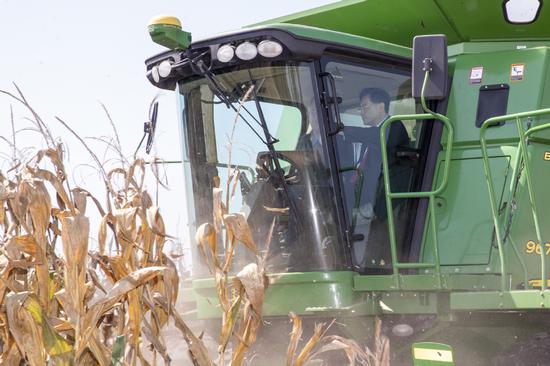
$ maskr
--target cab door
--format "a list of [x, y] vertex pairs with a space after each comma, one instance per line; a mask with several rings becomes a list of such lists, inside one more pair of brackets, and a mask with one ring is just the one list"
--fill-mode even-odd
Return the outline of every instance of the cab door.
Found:
[[[353, 268], [362, 273], [382, 274], [391, 270], [391, 259], [387, 220], [387, 214], [394, 214], [399, 261], [407, 261], [410, 255], [411, 241], [418, 203], [417, 199], [395, 201], [390, 211], [386, 206], [382, 174], [382, 159], [380, 149], [380, 125], [388, 116], [418, 113], [421, 109], [411, 94], [411, 68], [403, 60], [390, 64], [372, 59], [327, 56], [321, 60], [325, 87], [332, 105], [327, 104], [333, 127], [328, 139], [335, 152], [334, 157], [344, 210], [344, 220], [351, 244]], [[421, 184], [424, 167], [422, 155], [428, 140], [425, 125], [412, 120], [403, 120], [392, 125], [387, 141], [391, 188], [393, 192], [417, 191]], [[373, 119], [369, 117], [369, 108], [379, 108]], [[335, 121], [342, 122], [338, 129]]]

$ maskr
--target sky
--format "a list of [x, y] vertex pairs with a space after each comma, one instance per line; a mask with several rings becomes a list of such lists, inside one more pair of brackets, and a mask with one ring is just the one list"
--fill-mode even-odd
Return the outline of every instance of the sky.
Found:
[[[94, 193], [101, 186], [94, 170], [85, 169], [92, 159], [81, 146], [53, 117], [59, 117], [69, 124], [81, 137], [113, 136], [113, 131], [101, 104], [105, 105], [117, 129], [125, 154], [132, 155], [143, 133], [143, 122], [147, 120], [149, 105], [153, 98], [159, 97], [160, 105], [155, 153], [167, 160], [180, 160], [180, 150], [177, 129], [175, 99], [172, 93], [156, 89], [145, 78], [144, 59], [165, 50], [151, 41], [146, 28], [150, 19], [159, 14], [178, 16], [185, 30], [191, 32], [195, 40], [250, 24], [335, 2], [331, 0], [281, 0], [273, 1], [233, 0], [189, 1], [161, 0], [157, 1], [127, 0], [112, 1], [102, 0], [89, 1], [49, 0], [0, 0], [0, 90], [16, 93], [13, 83], [17, 84], [31, 105], [48, 124], [54, 135], [62, 138], [68, 146], [68, 166], [75, 167], [71, 179], [77, 184], [87, 186]], [[188, 242], [185, 226], [185, 198], [179, 185], [181, 172], [178, 166], [171, 166], [168, 170], [170, 191], [161, 194], [160, 204], [169, 232]], [[26, 126], [29, 114], [10, 98], [0, 95], [0, 120], [3, 126], [1, 135], [11, 140], [10, 116], [12, 108], [16, 130]], [[36, 134], [24, 131], [16, 135], [18, 146], [44, 147]], [[0, 169], [6, 169], [5, 155], [0, 157]], [[99, 156], [105, 148], [95, 144]], [[0, 152], [6, 152], [6, 146], [0, 146]]]

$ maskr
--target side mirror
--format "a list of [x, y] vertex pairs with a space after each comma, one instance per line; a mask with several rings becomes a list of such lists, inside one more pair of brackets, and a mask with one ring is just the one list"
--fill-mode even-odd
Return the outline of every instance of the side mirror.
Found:
[[153, 144], [156, 128], [157, 119], [158, 111], [158, 101], [155, 101], [150, 111], [149, 121], [144, 123], [144, 133], [148, 135], [146, 146], [146, 153], [149, 154], [151, 150]]
[[447, 51], [447, 41], [445, 35], [424, 35], [414, 37], [413, 44], [412, 86], [413, 97], [421, 97], [421, 92], [426, 70], [430, 70], [429, 78], [425, 89], [424, 96], [426, 100], [439, 100], [445, 98], [447, 94], [447, 87], [448, 79], [447, 72], [448, 68]]

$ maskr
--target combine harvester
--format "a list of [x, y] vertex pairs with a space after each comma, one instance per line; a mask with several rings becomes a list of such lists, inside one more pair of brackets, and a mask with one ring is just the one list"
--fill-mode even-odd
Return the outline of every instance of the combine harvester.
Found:
[[[174, 17], [160, 17], [148, 27], [154, 41], [171, 49], [146, 61], [147, 77], [156, 87], [175, 91], [178, 99], [190, 229], [194, 235], [197, 223], [212, 222], [214, 176], [220, 177], [225, 188], [229, 164], [242, 172], [231, 211], [244, 211], [257, 243], [265, 243], [273, 221], [268, 270], [271, 280], [264, 306], [265, 323], [257, 350], [261, 364], [283, 364], [284, 349], [260, 344], [272, 334], [287, 340], [289, 310], [313, 320], [338, 318], [341, 333], [362, 343], [372, 332], [373, 316], [380, 316], [391, 341], [392, 365], [440, 365], [530, 365], [550, 363], [550, 297], [547, 259], [550, 252], [550, 193], [550, 124], [546, 124], [550, 105], [550, 3], [534, 0], [347, 0], [194, 42]], [[216, 319], [220, 316], [214, 282], [194, 251], [192, 282], [188, 294], [195, 304], [197, 320]], [[236, 251], [235, 266], [248, 263], [247, 253]]]

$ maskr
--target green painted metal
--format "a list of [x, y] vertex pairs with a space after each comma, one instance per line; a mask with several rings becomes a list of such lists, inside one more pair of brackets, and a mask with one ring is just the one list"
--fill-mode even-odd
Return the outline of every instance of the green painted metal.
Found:
[[[450, 163], [449, 182], [445, 191], [436, 198], [436, 215], [438, 230], [437, 236], [440, 255], [441, 265], [445, 268], [456, 270], [460, 273], [483, 273], [490, 274], [496, 272], [490, 263], [491, 257], [495, 251], [492, 245], [493, 226], [491, 218], [491, 212], [487, 199], [487, 190], [482, 179], [483, 164], [478, 147], [460, 148], [455, 147]], [[501, 151], [493, 148], [490, 152], [491, 163], [494, 168], [493, 177], [499, 199], [506, 189], [511, 174], [509, 174], [511, 157], [506, 155]], [[432, 248], [434, 241], [428, 230], [425, 235], [425, 244], [421, 258], [425, 261], [433, 261]], [[444, 161], [440, 161], [438, 174], [434, 178], [437, 185], [442, 179], [442, 167]]]
[[[541, 109], [550, 103], [550, 29], [549, 4], [545, 4], [538, 22], [531, 25], [512, 26], [502, 22], [502, 1], [492, 0], [453, 1], [449, 0], [355, 0], [342, 2], [265, 23], [254, 29], [281, 29], [301, 38], [345, 45], [381, 53], [411, 58], [410, 45], [415, 34], [446, 33], [449, 41], [449, 75], [453, 77], [446, 116], [433, 114], [421, 100], [426, 113], [390, 117], [382, 126], [381, 140], [386, 205], [391, 208], [393, 200], [401, 198], [426, 198], [428, 202], [427, 219], [422, 240], [422, 252], [418, 263], [400, 263], [398, 259], [394, 217], [388, 214], [389, 235], [393, 270], [389, 275], [359, 274], [351, 271], [341, 272], [284, 273], [271, 275], [263, 313], [273, 321], [286, 322], [287, 312], [292, 311], [312, 319], [333, 317], [355, 325], [357, 334], [363, 336], [367, 331], [356, 324], [373, 315], [385, 315], [393, 325], [404, 319], [430, 318], [435, 324], [425, 332], [417, 332], [407, 340], [405, 364], [411, 364], [409, 341], [432, 340], [453, 345], [458, 360], [475, 347], [482, 348], [483, 357], [463, 364], [487, 364], [488, 360], [519, 339], [546, 330], [543, 324], [527, 325], [519, 315], [526, 313], [544, 315], [550, 305], [545, 250], [526, 252], [528, 240], [543, 247], [550, 238], [550, 227], [544, 224], [550, 213], [550, 196], [545, 185], [550, 178], [550, 171], [542, 157], [550, 153], [550, 124], [544, 124], [539, 118], [550, 109]], [[390, 192], [386, 143], [387, 129], [395, 120], [441, 120], [445, 127], [431, 192]], [[490, 119], [479, 130], [475, 124], [480, 85], [509, 84], [510, 92], [506, 115]], [[183, 291], [187, 306], [194, 302], [197, 308], [188, 313], [199, 319], [219, 318], [220, 314], [214, 279], [196, 279]], [[460, 324], [461, 319], [478, 316], [489, 318], [496, 315], [519, 314], [517, 319], [501, 324]], [[525, 79], [516, 82], [509, 79], [511, 64], [525, 64]], [[477, 85], [469, 79], [472, 67], [484, 67], [483, 81]], [[493, 122], [501, 121], [512, 122], [499, 127], [488, 128]], [[525, 127], [522, 119], [532, 117], [532, 126]]]
[[[429, 70], [426, 70], [421, 93], [421, 98], [422, 104], [425, 114], [407, 115], [398, 115], [390, 117], [382, 124], [380, 133], [381, 151], [386, 203], [386, 207], [392, 207], [392, 199], [405, 198], [420, 198], [427, 197], [429, 200], [429, 206], [428, 210], [430, 218], [430, 225], [435, 244], [433, 246], [434, 263], [399, 263], [397, 256], [397, 248], [393, 212], [388, 215], [388, 226], [391, 251], [393, 276], [396, 280], [395, 284], [398, 288], [400, 284], [397, 278], [400, 269], [427, 268], [435, 268], [437, 282], [438, 288], [442, 288], [441, 281], [441, 270], [437, 240], [437, 227], [435, 219], [435, 196], [441, 193], [447, 187], [450, 158], [452, 153], [453, 131], [453, 127], [448, 118], [440, 114], [431, 111], [427, 106], [424, 97], [424, 93], [427, 82], [429, 78]], [[448, 132], [447, 135], [447, 146], [443, 180], [437, 189], [427, 192], [391, 192], [391, 188], [389, 174], [389, 167], [387, 155], [387, 141], [386, 132], [391, 123], [403, 120], [437, 120], [442, 121]]]
[[500, 310], [513, 309], [517, 310], [528, 309], [546, 309], [550, 308], [550, 291], [530, 290], [513, 290], [515, 291], [493, 292], [459, 292], [451, 293], [451, 309], [456, 310]]
[[[300, 314], [311, 314], [321, 312], [325, 313], [345, 311], [357, 302], [359, 294], [353, 291], [353, 284], [354, 272], [296, 272], [292, 273], [269, 274], [269, 285], [264, 302], [263, 313], [267, 316], [287, 316], [290, 311]], [[197, 317], [201, 319], [221, 316], [214, 278], [209, 278], [193, 280], [193, 289], [198, 311]]]
[[460, 43], [448, 46], [448, 57], [454, 57], [463, 54], [476, 54], [503, 51], [516, 51], [519, 49], [530, 49], [544, 47], [550, 47], [550, 41], [534, 41], [516, 40], [518, 41], [506, 42], [505, 41], [499, 42], [480, 41], [474, 42], [468, 42]]
[[470, 0], [466, 3], [460, 1], [438, 0], [347, 0], [278, 18], [266, 21], [259, 24], [284, 23], [300, 24], [377, 39], [392, 43], [410, 47], [414, 36], [422, 34], [446, 34], [449, 44], [473, 41], [540, 40], [550, 40], [550, 9], [543, 5], [538, 20], [531, 24], [511, 24], [505, 21], [502, 5], [504, 0]]
[[191, 43], [191, 33], [186, 32], [175, 26], [166, 24], [152, 24], [148, 26], [148, 31], [150, 35], [152, 40], [156, 43], [166, 47], [170, 49], [176, 49], [183, 50], [187, 48]]
[[[456, 56], [452, 86], [449, 97], [449, 106], [446, 114], [455, 128], [454, 147], [466, 145], [479, 149], [479, 130], [475, 127], [479, 90], [481, 85], [490, 85], [507, 84], [509, 88], [509, 94], [507, 110], [506, 114], [517, 113], [541, 108], [544, 89], [541, 79], [547, 77], [548, 69], [549, 47], [540, 48], [500, 51], [493, 51], [476, 54], [465, 54]], [[490, 129], [490, 136], [494, 146], [510, 143], [517, 147], [517, 135], [515, 126], [505, 125]], [[525, 64], [525, 77], [523, 81], [515, 82], [510, 80], [510, 69], [512, 64]], [[484, 67], [482, 83], [470, 83], [470, 73], [473, 67]], [[483, 176], [480, 175], [479, 180], [483, 181]]]
[[[439, 289], [437, 276], [433, 273], [429, 274], [409, 275], [400, 274], [396, 276], [392, 275], [379, 275], [375, 276], [363, 275], [358, 275], [354, 277], [354, 287], [355, 291], [435, 291]], [[499, 289], [500, 281], [500, 276], [491, 274], [466, 274], [444, 273], [441, 276], [441, 286], [443, 290], [470, 291], [482, 291], [495, 290]], [[398, 282], [399, 286], [394, 285]]]
[[[483, 123], [480, 130], [480, 138], [485, 176], [489, 191], [489, 196], [495, 229], [495, 234], [499, 251], [502, 278], [501, 289], [503, 291], [509, 290], [509, 284], [506, 280], [505, 274], [508, 274], [504, 252], [504, 246], [502, 236], [502, 232], [495, 196], [495, 192], [492, 178], [487, 149], [486, 132], [490, 126], [500, 122], [507, 122], [515, 120], [519, 138], [519, 144], [518, 149], [521, 155], [521, 162], [524, 164], [530, 203], [538, 244], [544, 247], [536, 205], [536, 201], [533, 186], [530, 162], [527, 152], [526, 138], [533, 134], [544, 130], [550, 128], [550, 124], [546, 124], [534, 127], [525, 132], [521, 119], [524, 118], [531, 118], [547, 114], [550, 114], [550, 109], [542, 109], [533, 111], [519, 113], [490, 118]], [[546, 290], [547, 286], [546, 257], [545, 250], [540, 250], [541, 266], [541, 281], [542, 291]], [[517, 178], [518, 170], [515, 171], [514, 178]]]

